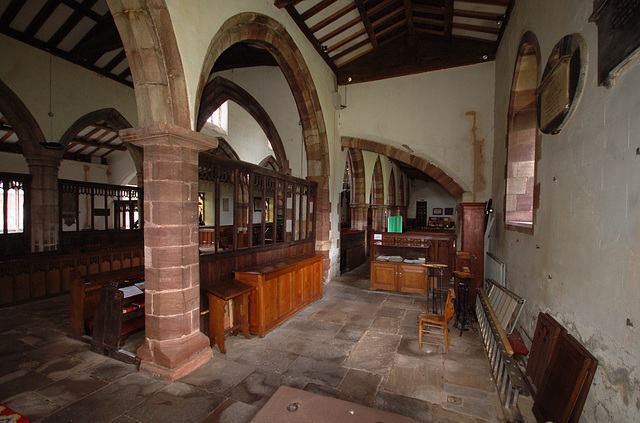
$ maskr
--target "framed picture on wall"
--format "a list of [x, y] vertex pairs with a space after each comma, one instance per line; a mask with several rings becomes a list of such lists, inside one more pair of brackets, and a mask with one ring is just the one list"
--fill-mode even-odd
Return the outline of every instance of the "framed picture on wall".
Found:
[[453, 215], [453, 210], [455, 209], [451, 208], [444, 208], [444, 215]]
[[443, 213], [443, 209], [441, 208], [433, 208], [432, 213], [434, 215], [442, 215]]

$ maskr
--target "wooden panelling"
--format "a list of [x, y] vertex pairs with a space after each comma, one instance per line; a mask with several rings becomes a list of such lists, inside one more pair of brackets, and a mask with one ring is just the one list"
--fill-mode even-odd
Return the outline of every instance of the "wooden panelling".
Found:
[[374, 290], [382, 289], [380, 290], [398, 291], [397, 282], [398, 265], [394, 263], [384, 262], [371, 262], [371, 289]]
[[[49, 253], [35, 253], [19, 259], [9, 260], [0, 262], [0, 305], [9, 305], [58, 294], [68, 292], [71, 286], [71, 272], [75, 271], [80, 275], [99, 273], [103, 269], [110, 269], [129, 268], [133, 262], [139, 266], [144, 264], [142, 246], [123, 249], [116, 249], [99, 252], [67, 254]], [[128, 257], [129, 259], [121, 261], [122, 256]]]
[[[322, 297], [322, 255], [304, 255], [286, 259], [250, 269], [235, 272], [236, 279], [255, 288], [249, 299], [249, 328], [251, 333], [264, 337], [266, 333], [311, 303]], [[305, 284], [312, 287], [311, 291], [305, 288]]]

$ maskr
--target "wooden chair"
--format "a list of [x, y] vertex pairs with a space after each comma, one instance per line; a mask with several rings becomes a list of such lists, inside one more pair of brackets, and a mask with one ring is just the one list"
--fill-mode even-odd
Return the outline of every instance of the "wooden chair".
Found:
[[453, 316], [454, 312], [453, 300], [455, 297], [454, 289], [449, 289], [444, 310], [444, 315], [434, 314], [423, 312], [418, 315], [419, 325], [419, 348], [421, 349], [422, 343], [436, 345], [441, 345], [445, 347], [445, 352], [448, 353], [449, 337], [448, 324], [448, 320]]

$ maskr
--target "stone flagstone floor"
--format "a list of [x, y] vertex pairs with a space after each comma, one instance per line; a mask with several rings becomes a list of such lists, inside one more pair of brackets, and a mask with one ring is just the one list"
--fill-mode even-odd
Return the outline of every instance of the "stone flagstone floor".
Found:
[[419, 350], [417, 316], [428, 305], [422, 296], [369, 291], [368, 264], [325, 285], [323, 298], [268, 334], [265, 338], [227, 337], [227, 354], [222, 354], [214, 347], [214, 358], [195, 372], [173, 383], [157, 380], [129, 365], [90, 352], [88, 345], [66, 337], [69, 315], [67, 295], [0, 310], [0, 402], [26, 416], [33, 422], [249, 422], [280, 385], [285, 385], [409, 416], [417, 422], [464, 423], [501, 422], [505, 420], [480, 338], [474, 331], [461, 333], [452, 328], [449, 354], [443, 354], [442, 348], [425, 346]]

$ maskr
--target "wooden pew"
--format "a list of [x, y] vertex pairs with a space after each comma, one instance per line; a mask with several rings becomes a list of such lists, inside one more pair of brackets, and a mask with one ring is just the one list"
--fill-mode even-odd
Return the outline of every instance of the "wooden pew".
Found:
[[113, 280], [121, 282], [126, 280], [140, 278], [144, 277], [144, 266], [135, 267], [106, 272], [81, 276], [80, 272], [74, 272], [72, 276], [70, 306], [71, 311], [69, 332], [69, 336], [76, 339], [90, 341], [84, 336], [89, 335], [87, 327], [87, 323], [93, 319], [96, 308], [100, 300], [101, 292], [102, 287], [107, 284], [109, 280]]
[[144, 278], [121, 282], [111, 280], [101, 288], [101, 297], [93, 319], [93, 333], [91, 345], [91, 350], [126, 362], [137, 363], [138, 359], [134, 354], [123, 352], [120, 348], [129, 336], [144, 329], [145, 317], [144, 300], [144, 291], [139, 288], [139, 284], [144, 284]]

